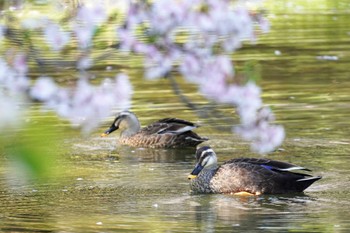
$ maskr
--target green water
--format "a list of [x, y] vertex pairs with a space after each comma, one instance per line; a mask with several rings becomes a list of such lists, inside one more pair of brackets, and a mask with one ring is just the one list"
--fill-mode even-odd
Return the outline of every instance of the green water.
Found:
[[[193, 150], [147, 150], [116, 146], [117, 134], [113, 134], [106, 138], [100, 138], [99, 134], [108, 127], [112, 118], [106, 120], [103, 126], [87, 137], [82, 136], [63, 121], [57, 121], [52, 115], [42, 113], [39, 106], [31, 107], [31, 121], [34, 125], [44, 121], [52, 124], [51, 134], [58, 136], [57, 143], [50, 147], [57, 154], [53, 165], [58, 171], [47, 181], [39, 183], [28, 181], [18, 173], [24, 169], [5, 154], [0, 157], [0, 232], [125, 232], [129, 231], [144, 232], [288, 232], [347, 232], [350, 227], [349, 200], [350, 191], [349, 166], [350, 65], [350, 4], [346, 1], [336, 1], [304, 4], [309, 8], [301, 9], [288, 5], [285, 0], [271, 6], [270, 16], [272, 25], [271, 33], [260, 36], [256, 44], [247, 44], [233, 57], [238, 65], [250, 60], [258, 61], [262, 68], [262, 79], [259, 83], [263, 90], [263, 101], [272, 107], [278, 122], [286, 128], [287, 138], [279, 151], [269, 154], [269, 158], [291, 162], [313, 169], [313, 174], [323, 176], [322, 180], [318, 181], [303, 194], [250, 197], [241, 197], [226, 195], [191, 195], [186, 177], [194, 166]], [[146, 81], [140, 77], [140, 65], [130, 62], [128, 70], [134, 85], [133, 110], [138, 116], [143, 125], [164, 117], [174, 116], [196, 122], [202, 125], [196, 132], [211, 139], [208, 143], [216, 150], [220, 162], [236, 157], [257, 156], [249, 151], [249, 144], [230, 133], [230, 125], [238, 123], [231, 107], [210, 104], [197, 93], [196, 88], [185, 83], [180, 78], [176, 78], [183, 92], [201, 111], [195, 111], [188, 108], [173, 91], [168, 80]], [[110, 57], [95, 71], [108, 75], [105, 66], [113, 63], [118, 58]], [[336, 56], [339, 60], [320, 60], [318, 56]], [[61, 75], [53, 74], [64, 81], [68, 71]], [[274, 54], [277, 49], [281, 55]]]

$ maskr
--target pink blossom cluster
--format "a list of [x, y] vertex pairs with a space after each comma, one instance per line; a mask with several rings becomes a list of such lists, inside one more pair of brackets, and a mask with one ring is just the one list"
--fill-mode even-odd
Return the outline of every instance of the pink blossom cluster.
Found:
[[[248, 10], [238, 5], [226, 0], [157, 0], [152, 4], [148, 4], [142, 1], [129, 3], [130, 5], [125, 23], [120, 26], [117, 30], [121, 49], [126, 52], [130, 51], [145, 55], [145, 61], [146, 77], [151, 78], [157, 78], [161, 77], [168, 72], [175, 66], [179, 65], [179, 71], [190, 81], [196, 80], [201, 84], [201, 72], [195, 72], [205, 69], [209, 70], [213, 59], [217, 55], [221, 57], [221, 54], [230, 53], [234, 51], [240, 47], [243, 40], [255, 40], [253, 22]], [[151, 42], [137, 38], [143, 38], [140, 34], [140, 27], [144, 29], [144, 35], [153, 40]], [[184, 29], [188, 29], [189, 32], [183, 37]], [[184, 38], [180, 44], [178, 41]]]
[[44, 32], [45, 38], [47, 42], [51, 47], [54, 50], [58, 51], [62, 50], [69, 41], [70, 37], [69, 33], [62, 30], [62, 28], [57, 24], [53, 23], [49, 23], [44, 29]]
[[33, 86], [30, 90], [30, 96], [34, 99], [38, 100], [44, 103], [47, 108], [55, 110], [59, 116], [69, 119], [72, 124], [82, 127], [83, 132], [88, 132], [97, 127], [101, 120], [109, 116], [113, 109], [117, 107], [119, 111], [130, 108], [130, 102], [132, 90], [131, 84], [127, 75], [123, 74], [119, 74], [113, 79], [105, 79], [100, 86], [91, 85], [85, 78], [81, 78], [73, 89], [69, 88], [64, 88], [57, 85], [52, 78], [46, 77], [42, 77], [38, 78]]
[[15, 54], [11, 58], [11, 64], [4, 59], [0, 58], [0, 105], [1, 109], [6, 109], [0, 116], [1, 128], [10, 125], [15, 125], [20, 115], [20, 109], [18, 105], [18, 94], [29, 93], [29, 97], [35, 100], [42, 102], [46, 108], [53, 110], [60, 116], [66, 118], [73, 124], [81, 127], [84, 132], [88, 132], [97, 127], [101, 120], [110, 115], [113, 109], [117, 108], [121, 110], [130, 108], [130, 101], [133, 90], [127, 74], [119, 74], [113, 79], [104, 79], [101, 85], [97, 86], [91, 85], [84, 76], [81, 77], [74, 88], [70, 88], [60, 87], [52, 78], [46, 77], [39, 77], [32, 86], [26, 74], [28, 68], [25, 55], [21, 53]]
[[21, 112], [19, 107], [20, 99], [16, 98], [16, 96], [10, 94], [6, 94], [0, 91], [0, 107], [1, 111], [0, 122], [0, 128], [1, 132], [5, 132], [3, 131], [12, 128], [17, 127], [21, 125], [21, 121], [16, 121], [20, 118]]
[[[34, 84], [30, 85], [29, 79], [26, 75], [28, 70], [27, 59], [25, 54], [16, 52], [9, 50], [6, 60], [0, 58], [0, 106], [9, 105], [14, 106], [11, 111], [9, 108], [6, 115], [2, 114], [0, 117], [0, 122], [16, 121], [16, 117], [20, 115], [17, 110], [16, 103], [7, 100], [13, 99], [16, 93], [29, 93], [29, 98], [42, 102], [44, 106], [48, 109], [54, 110], [60, 116], [67, 119], [73, 124], [81, 127], [84, 132], [88, 132], [97, 127], [100, 121], [111, 114], [112, 110], [116, 108], [122, 110], [130, 108], [130, 101], [133, 90], [127, 74], [119, 74], [113, 79], [105, 78], [99, 86], [89, 84], [86, 72], [81, 72], [81, 75], [75, 87], [70, 88], [60, 87], [51, 77], [38, 77]], [[89, 56], [89, 48], [92, 42], [94, 32], [98, 26], [105, 22], [108, 16], [102, 5], [93, 5], [80, 7], [76, 16], [72, 23], [71, 31], [46, 17], [25, 20], [22, 25], [26, 30], [42, 29], [45, 40], [52, 50], [59, 52], [75, 39], [77, 46], [81, 51], [81, 55], [76, 65], [78, 70], [83, 71], [89, 68], [94, 63]], [[0, 25], [0, 38], [2, 38], [4, 27]], [[7, 95], [1, 93], [6, 90]]]
[[12, 94], [25, 92], [29, 86], [30, 82], [26, 75], [28, 68], [26, 60], [26, 56], [24, 53], [8, 52], [6, 59], [0, 57], [0, 91], [5, 88], [6, 90]]
[[[209, 99], [235, 106], [240, 117], [241, 125], [233, 130], [247, 140], [252, 140], [251, 148], [258, 153], [266, 153], [281, 145], [285, 135], [283, 127], [273, 124], [274, 119], [272, 112], [263, 107], [260, 88], [254, 83], [250, 81], [243, 85], [238, 85], [234, 78], [235, 71], [229, 54], [241, 47], [242, 41], [246, 40], [255, 41], [254, 20], [258, 23], [263, 31], [267, 31], [269, 26], [267, 20], [260, 16], [252, 16], [248, 9], [226, 0], [157, 0], [152, 4], [148, 4], [142, 1], [130, 3], [125, 23], [117, 29], [121, 50], [141, 54], [145, 57], [145, 77], [151, 79], [162, 77], [174, 69], [181, 73], [185, 79], [198, 85], [201, 93]], [[151, 39], [151, 43], [142, 36], [142, 29], [145, 36]], [[188, 29], [189, 33], [186, 34], [184, 29]]]
[[203, 93], [209, 98], [213, 99], [218, 102], [231, 104], [236, 107], [236, 111], [240, 118], [240, 126], [233, 127], [233, 131], [246, 140], [252, 141], [251, 148], [254, 151], [263, 154], [273, 151], [277, 147], [281, 145], [285, 137], [284, 127], [272, 123], [275, 119], [275, 118], [269, 107], [264, 107], [261, 97], [261, 89], [253, 82], [249, 82], [244, 85], [228, 84], [224, 81], [213, 80], [206, 83], [208, 85], [203, 85], [203, 89], [200, 91]]
[[0, 130], [5, 130], [15, 126], [19, 127], [21, 125], [21, 121], [18, 120], [22, 114], [20, 106], [25, 106], [25, 101], [23, 98], [23, 93], [27, 90], [30, 85], [30, 81], [26, 75], [28, 69], [26, 61], [26, 57], [23, 53], [19, 53], [11, 52], [13, 53], [8, 53], [6, 58], [0, 58], [0, 107], [1, 111], [0, 118]]
[[0, 24], [0, 44], [4, 36], [5, 27], [4, 26]]
[[[57, 23], [47, 17], [33, 18], [26, 19], [22, 23], [22, 27], [29, 30], [42, 29], [44, 38], [46, 42], [53, 51], [59, 52], [67, 46], [71, 42], [76, 44], [79, 49], [81, 54], [77, 62], [77, 68], [80, 70], [85, 70], [91, 67], [93, 62], [89, 56], [93, 38], [97, 28], [107, 20], [108, 16], [105, 8], [100, 4], [95, 4], [97, 5], [83, 6], [78, 9], [76, 16], [69, 24], [64, 27]], [[0, 39], [1, 37], [1, 26], [0, 28]]]
[[[83, 6], [78, 9], [76, 17], [72, 21], [68, 26], [69, 27], [64, 28], [58, 24], [46, 18], [42, 18], [37, 20], [26, 20], [25, 27], [32, 29], [39, 28], [43, 28], [43, 31], [46, 41], [50, 46], [54, 50], [60, 51], [66, 46], [71, 39], [75, 39], [73, 40], [76, 41], [79, 48], [84, 50], [90, 47], [91, 45], [94, 34], [97, 27], [106, 21], [108, 17], [106, 10], [102, 5], [98, 4], [90, 6]], [[43, 23], [38, 23], [38, 20]]]
[[256, 104], [261, 101], [256, 98], [256, 101], [248, 101], [254, 103], [245, 105], [243, 102], [238, 105], [237, 110], [241, 120], [241, 125], [233, 127], [233, 131], [242, 136], [246, 140], [252, 141], [251, 148], [254, 151], [258, 153], [263, 154], [273, 151], [277, 147], [281, 145], [285, 137], [285, 133], [284, 129], [281, 125], [271, 124], [275, 119], [273, 114], [270, 109], [271, 108], [261, 106], [257, 108], [260, 105]]
[[[172, 71], [178, 71], [187, 81], [197, 84], [200, 92], [206, 97], [221, 103], [230, 104], [236, 108], [241, 120], [240, 126], [235, 127], [234, 131], [246, 139], [252, 141], [252, 149], [260, 153], [267, 153], [280, 145], [284, 137], [283, 127], [273, 124], [274, 118], [270, 110], [263, 106], [260, 89], [256, 84], [248, 80], [244, 85], [238, 85], [239, 81], [235, 80], [235, 71], [230, 54], [241, 47], [243, 40], [254, 41], [256, 37], [256, 24], [260, 25], [262, 31], [268, 30], [268, 21], [259, 15], [254, 15], [245, 7], [241, 5], [242, 1], [216, 0], [170, 0], [136, 1], [130, 0], [125, 16], [116, 28], [119, 50], [128, 53], [132, 52], [144, 57], [145, 78], [154, 79], [166, 76]], [[96, 3], [91, 5], [84, 5], [79, 8], [76, 15], [68, 25], [62, 26], [47, 17], [37, 20], [28, 20], [21, 25], [29, 30], [36, 29], [42, 29], [45, 40], [53, 51], [59, 52], [69, 44], [74, 43], [79, 52], [76, 68], [80, 71], [80, 78], [74, 88], [64, 88], [57, 85], [51, 77], [39, 77], [32, 86], [26, 77], [28, 69], [25, 54], [15, 54], [10, 64], [0, 60], [0, 84], [5, 85], [9, 89], [26, 90], [31, 98], [41, 101], [47, 107], [56, 111], [60, 116], [68, 118], [73, 124], [81, 125], [86, 132], [97, 126], [99, 120], [108, 115], [114, 106], [124, 109], [129, 107], [132, 90], [130, 83], [126, 75], [118, 75], [114, 80], [108, 79], [104, 80], [100, 86], [94, 86], [89, 83], [85, 73], [93, 64], [90, 54], [93, 48], [93, 41], [97, 28], [107, 23], [108, 15], [106, 8], [101, 4]], [[0, 38], [4, 29], [0, 25]]]
[[96, 5], [88, 6], [83, 6], [78, 10], [75, 22], [74, 23], [74, 32], [78, 42], [78, 44], [81, 49], [85, 49], [89, 47], [91, 44], [93, 36], [97, 27], [106, 21], [108, 17], [106, 10], [101, 4], [94, 4]]

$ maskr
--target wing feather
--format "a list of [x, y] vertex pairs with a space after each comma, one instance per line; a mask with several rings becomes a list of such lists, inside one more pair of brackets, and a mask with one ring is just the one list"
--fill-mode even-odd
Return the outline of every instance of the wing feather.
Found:
[[289, 171], [300, 170], [311, 171], [310, 169], [289, 163], [285, 162], [278, 161], [267, 159], [246, 158], [239, 158], [237, 159], [233, 159], [226, 162], [227, 163], [245, 162], [247, 163], [259, 165], [266, 168], [267, 169], [281, 171]]
[[154, 134], [166, 134], [166, 133], [178, 135], [183, 133], [188, 132], [198, 127], [198, 125], [188, 121], [176, 118], [165, 118], [153, 123], [146, 127], [141, 130], [141, 133], [149, 135]]

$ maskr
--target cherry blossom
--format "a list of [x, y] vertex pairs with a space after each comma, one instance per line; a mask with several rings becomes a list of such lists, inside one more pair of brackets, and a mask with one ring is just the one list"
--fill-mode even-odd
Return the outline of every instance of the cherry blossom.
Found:
[[99, 25], [106, 21], [108, 16], [105, 9], [102, 5], [103, 4], [96, 4], [88, 6], [85, 5], [80, 8], [77, 14], [77, 15], [76, 19], [86, 25]]
[[13, 75], [11, 70], [6, 61], [0, 57], [0, 83], [6, 83], [7, 78], [9, 77], [7, 76], [11, 76]]
[[24, 54], [20, 53], [21, 54], [15, 54], [9, 53], [8, 56], [10, 60], [12, 59], [11, 63], [10, 64], [6, 61], [4, 59], [0, 58], [0, 85], [2, 85], [9, 91], [13, 93], [17, 93], [15, 92], [21, 93], [26, 91], [29, 86], [29, 80], [27, 76], [26, 78], [27, 65], [25, 59], [26, 61]]
[[67, 44], [70, 38], [69, 33], [66, 32], [62, 30], [58, 24], [50, 23], [44, 28], [44, 32], [45, 38], [47, 42], [53, 50], [59, 51], [60, 50]]
[[13, 63], [13, 68], [19, 73], [17, 74], [23, 75], [27, 73], [28, 69], [26, 58], [26, 55], [22, 53], [18, 53], [14, 56]]
[[56, 95], [59, 88], [58, 87], [55, 83], [52, 78], [46, 77], [42, 77], [38, 78], [33, 86], [30, 91], [30, 94], [33, 99], [38, 100], [44, 102], [46, 102], [52, 99]]
[[[131, 93], [133, 93], [133, 89], [132, 85], [129, 80], [129, 77], [125, 74], [122, 73], [117, 75], [116, 74], [114, 86], [113, 85], [109, 85], [107, 86], [112, 88], [111, 92], [113, 92], [115, 96], [120, 102], [118, 103], [120, 107], [121, 110], [129, 109], [131, 106], [130, 100], [131, 96]], [[114, 91], [115, 88], [118, 91]]]
[[44, 103], [46, 108], [56, 111], [60, 116], [68, 119], [73, 125], [81, 126], [84, 132], [89, 132], [93, 129], [96, 128], [102, 119], [110, 115], [113, 108], [118, 107], [120, 111], [130, 108], [130, 102], [132, 91], [133, 91], [127, 75], [123, 74], [118, 74], [114, 80], [106, 79], [98, 86], [91, 85], [85, 78], [80, 79], [74, 89], [60, 87], [54, 82], [52, 78], [46, 77], [41, 77], [38, 79], [30, 90], [31, 97]]
[[188, 55], [184, 55], [182, 62], [180, 65], [179, 71], [184, 74], [186, 74], [185, 78], [190, 82], [198, 82], [198, 74], [200, 74], [202, 65], [200, 59], [199, 61], [198, 57], [192, 54], [186, 54]]
[[74, 29], [73, 29], [78, 42], [78, 44], [81, 49], [85, 49], [90, 46], [94, 34], [97, 27], [106, 21], [108, 17], [106, 10], [102, 5], [98, 4], [88, 6], [86, 5], [79, 8], [76, 18], [76, 20], [74, 23]]
[[257, 152], [258, 153], [264, 154], [274, 150], [277, 146], [281, 145], [285, 137], [285, 133], [283, 127], [279, 125], [270, 125], [265, 128], [260, 130], [258, 135], [257, 140], [254, 140], [251, 146], [252, 150]]
[[156, 51], [147, 55], [146, 54], [145, 67], [145, 77], [149, 79], [153, 79], [157, 78], [164, 77], [166, 73], [170, 71], [172, 69], [173, 63], [176, 58], [176, 54], [163, 55], [160, 51]]
[[89, 47], [92, 41], [93, 36], [95, 29], [95, 28], [90, 25], [86, 26], [78, 25], [76, 25], [74, 29], [74, 32], [78, 42], [79, 47], [82, 49]]
[[120, 41], [120, 49], [125, 52], [129, 52], [133, 50], [135, 45], [136, 47], [138, 42], [137, 42], [132, 30], [129, 29], [124, 27], [120, 27], [122, 28], [117, 28], [117, 35]]
[[93, 63], [92, 59], [88, 56], [85, 55], [78, 59], [76, 67], [80, 70], [85, 70], [89, 68], [93, 65]]
[[16, 98], [16, 96], [6, 95], [0, 91], [0, 109], [2, 109], [0, 119], [0, 128], [4, 133], [4, 130], [7, 130], [14, 127], [18, 127], [21, 125], [21, 121], [17, 121], [21, 116], [21, 110], [19, 106], [20, 99]]
[[5, 26], [4, 26], [0, 24], [0, 44], [4, 36], [5, 30]]
[[[29, 86], [29, 79], [25, 75], [26, 70], [26, 65], [22, 64], [22, 63], [23, 54], [14, 54], [14, 60], [12, 64], [10, 64], [4, 59], [0, 57], [0, 109], [4, 110], [0, 113], [0, 129], [3, 130], [3, 129], [7, 130], [11, 128], [18, 127], [22, 124], [19, 120], [22, 115], [22, 110], [24, 107], [20, 108], [19, 105], [24, 106], [25, 100], [26, 99], [22, 99], [22, 94], [26, 91]], [[17, 69], [13, 68], [19, 63]]]
[[[157, 0], [153, 1], [128, 1], [129, 5], [115, 30], [118, 52], [133, 53], [143, 57], [144, 75], [145, 79], [155, 79], [164, 77], [173, 72], [178, 72], [184, 79], [197, 85], [199, 92], [209, 99], [233, 106], [240, 118], [240, 124], [232, 129], [244, 139], [251, 141], [251, 149], [259, 153], [267, 153], [280, 146], [285, 136], [284, 127], [274, 124], [274, 117], [270, 109], [263, 104], [261, 97], [262, 90], [252, 80], [237, 80], [231, 54], [242, 46], [243, 41], [256, 41], [255, 23], [259, 24], [262, 32], [267, 32], [270, 26], [267, 20], [259, 13], [248, 10], [241, 1], [215, 0]], [[73, 87], [62, 87], [49, 77], [41, 75], [31, 84], [27, 76], [28, 69], [26, 53], [14, 53], [7, 59], [0, 58], [0, 85], [11, 93], [28, 93], [28, 98], [42, 102], [43, 106], [56, 112], [60, 116], [66, 118], [73, 124], [81, 127], [83, 132], [89, 132], [98, 125], [101, 120], [110, 115], [113, 110], [130, 108], [130, 101], [133, 90], [127, 74], [117, 74], [115, 78], [100, 78], [100, 85], [91, 85], [87, 71], [95, 64], [92, 58], [94, 36], [98, 28], [108, 23], [109, 16], [104, 4], [90, 2], [80, 6], [70, 22], [63, 27], [48, 16], [24, 20], [20, 25], [26, 30], [42, 29], [46, 41], [54, 51], [59, 52], [69, 44], [73, 48], [77, 47], [78, 52], [76, 66], [80, 76]], [[0, 39], [2, 39], [6, 26], [0, 26]], [[0, 106], [2, 99], [9, 98], [2, 94], [0, 88]]]

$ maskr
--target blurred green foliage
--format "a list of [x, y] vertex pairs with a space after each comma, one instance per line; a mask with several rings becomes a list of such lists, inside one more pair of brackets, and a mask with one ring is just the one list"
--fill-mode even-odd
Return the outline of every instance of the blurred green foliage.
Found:
[[[18, 165], [14, 168], [9, 170], [16, 172], [15, 176], [26, 176], [24, 177], [17, 177], [21, 179], [40, 181], [47, 181], [50, 179], [59, 177], [59, 172], [60, 170], [58, 164], [59, 157], [58, 150], [60, 139], [60, 127], [57, 127], [58, 119], [54, 119], [50, 116], [45, 115], [40, 117], [28, 118], [33, 120], [20, 124], [20, 128], [12, 131], [7, 131], [6, 134], [1, 133], [0, 142], [2, 145], [2, 154], [8, 158], [8, 160], [15, 163], [9, 163], [8, 166], [13, 166], [13, 164]], [[19, 172], [18, 169], [24, 169]]]
[[247, 76], [247, 81], [253, 81], [257, 83], [258, 82], [261, 80], [261, 65], [258, 61], [254, 60], [249, 60], [244, 63], [243, 72], [245, 76], [246, 78]]

